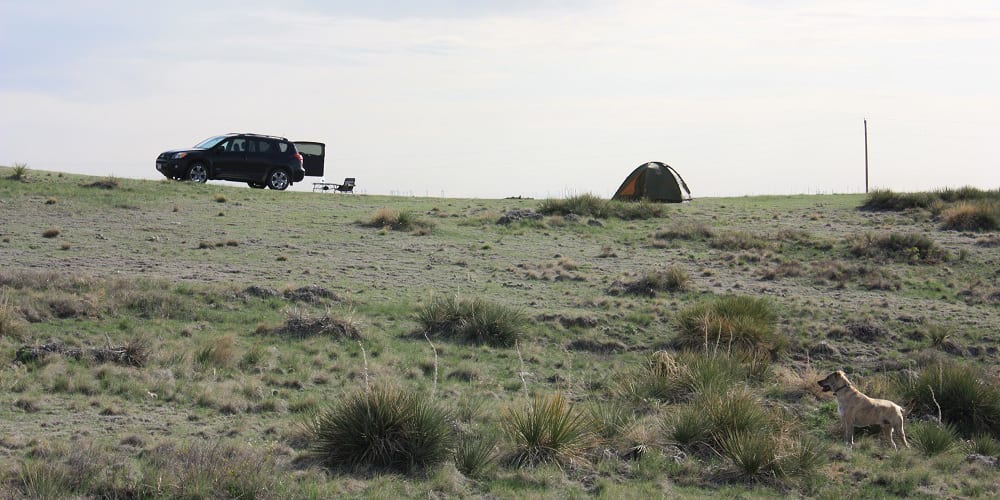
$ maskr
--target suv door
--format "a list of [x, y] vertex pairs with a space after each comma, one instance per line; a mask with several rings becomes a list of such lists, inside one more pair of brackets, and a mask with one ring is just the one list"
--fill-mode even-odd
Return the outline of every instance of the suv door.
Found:
[[306, 176], [311, 176], [320, 177], [324, 175], [325, 144], [316, 142], [302, 141], [296, 141], [294, 145], [303, 158], [303, 165]]
[[227, 139], [214, 148], [213, 153], [213, 168], [212, 177], [227, 180], [240, 180], [244, 174], [241, 171], [246, 158], [247, 138], [238, 136]]
[[272, 140], [264, 138], [248, 138], [249, 149], [243, 171], [246, 181], [260, 181], [264, 179], [274, 164], [273, 158], [276, 148]]

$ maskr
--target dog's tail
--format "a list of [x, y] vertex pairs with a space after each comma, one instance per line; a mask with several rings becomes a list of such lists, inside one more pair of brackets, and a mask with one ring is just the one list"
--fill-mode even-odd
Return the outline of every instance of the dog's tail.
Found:
[[902, 407], [902, 413], [904, 417], [909, 415], [910, 413], [916, 409], [917, 405], [917, 401], [914, 397]]

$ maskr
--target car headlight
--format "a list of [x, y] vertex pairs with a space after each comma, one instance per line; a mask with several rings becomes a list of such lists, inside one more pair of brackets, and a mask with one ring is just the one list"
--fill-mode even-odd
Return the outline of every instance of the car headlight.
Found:
[[180, 153], [175, 153], [172, 157], [172, 159], [181, 159], [187, 156], [188, 153], [184, 152], [178, 152]]

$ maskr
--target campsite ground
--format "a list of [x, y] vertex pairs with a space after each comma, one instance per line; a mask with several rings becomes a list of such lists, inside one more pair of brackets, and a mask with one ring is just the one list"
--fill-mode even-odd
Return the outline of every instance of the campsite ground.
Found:
[[[511, 210], [536, 210], [539, 200], [469, 200], [280, 192], [178, 182], [105, 179], [31, 171], [23, 181], [10, 179], [10, 169], [0, 168], [0, 356], [6, 361], [0, 373], [0, 496], [51, 492], [99, 495], [65, 486], [90, 460], [121, 472], [109, 484], [146, 484], [159, 473], [163, 496], [213, 491], [219, 478], [197, 476], [180, 463], [148, 461], [169, 451], [198, 449], [225, 468], [252, 462], [273, 478], [256, 495], [477, 496], [508, 497], [681, 495], [771, 496], [779, 493], [834, 497], [850, 492], [870, 496], [978, 496], [998, 490], [996, 467], [968, 461], [963, 447], [927, 457], [916, 449], [888, 452], [874, 435], [863, 435], [854, 454], [843, 453], [834, 402], [813, 387], [822, 372], [844, 367], [873, 395], [898, 399], [901, 381], [940, 361], [982, 367], [996, 385], [1000, 355], [1000, 257], [997, 234], [942, 231], [932, 212], [862, 212], [862, 195], [792, 196], [705, 199], [664, 207], [660, 217], [633, 220], [564, 216], [497, 224]], [[753, 391], [827, 446], [815, 474], [792, 479], [735, 475], [725, 458], [686, 451], [669, 436], [677, 402], [627, 399], [620, 383], [647, 365], [654, 351], [675, 351], [678, 311], [726, 294], [766, 298], [777, 314], [777, 332], [787, 341]], [[630, 409], [627, 430], [587, 450], [584, 460], [521, 469], [501, 462], [488, 474], [471, 479], [450, 466], [415, 475], [329, 473], [302, 458], [310, 445], [304, 422], [313, 414], [376, 382], [397, 384], [455, 410], [463, 434], [499, 431], [502, 413], [524, 403], [525, 394], [563, 394], [582, 410], [610, 403]], [[416, 313], [439, 297], [477, 298], [515, 308], [531, 319], [515, 349], [424, 338]], [[149, 359], [137, 367], [52, 354], [39, 361], [15, 362], [19, 348], [49, 344], [85, 350], [139, 344]], [[868, 234], [923, 234], [943, 253], [934, 259], [879, 257], [856, 251]], [[668, 267], [686, 276], [686, 286], [651, 296], [623, 293], [623, 285]], [[292, 326], [326, 318], [357, 329], [359, 340], [295, 330]], [[388, 207], [418, 222], [406, 231], [372, 227], [367, 222]], [[651, 451], [638, 460], [622, 459], [623, 449], [640, 445]], [[191, 454], [174, 453], [175, 462], [192, 461]], [[499, 454], [511, 446], [500, 439]]]

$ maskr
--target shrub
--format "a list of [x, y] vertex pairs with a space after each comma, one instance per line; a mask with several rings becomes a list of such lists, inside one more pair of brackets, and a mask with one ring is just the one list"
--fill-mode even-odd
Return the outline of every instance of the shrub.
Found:
[[519, 467], [531, 466], [543, 463], [554, 463], [561, 464], [570, 463], [583, 458], [583, 453], [589, 446], [593, 436], [588, 426], [588, 420], [584, 415], [574, 412], [572, 407], [564, 397], [558, 394], [548, 396], [538, 396], [522, 407], [509, 409], [502, 414], [501, 421], [504, 431], [515, 447], [510, 459], [511, 463]]
[[57, 228], [51, 228], [44, 231], [43, 230], [42, 236], [45, 238], [54, 238], [58, 236], [61, 232], [61, 230]]
[[14, 163], [12, 166], [11, 173], [9, 179], [18, 181], [22, 181], [27, 180], [27, 175], [29, 170], [27, 164], [23, 163]]
[[936, 263], [948, 258], [947, 252], [941, 248], [928, 236], [916, 233], [902, 234], [893, 233], [885, 234], [866, 233], [855, 237], [850, 240], [850, 253], [857, 257], [880, 257], [903, 262], [922, 263]]
[[747, 350], [762, 350], [774, 353], [785, 348], [787, 340], [776, 331], [776, 322], [777, 316], [772, 304], [767, 299], [748, 296], [728, 295], [698, 303], [681, 310], [677, 316], [677, 322], [680, 330], [676, 339], [677, 344], [686, 348], [712, 350], [717, 353], [720, 349], [727, 351], [734, 347]]
[[974, 231], [978, 232], [993, 231], [1000, 229], [1000, 201], [981, 201], [977, 202], [968, 202], [960, 203], [945, 210], [941, 215], [943, 229], [961, 231]]
[[475, 343], [485, 343], [496, 346], [512, 346], [522, 335], [528, 320], [522, 311], [499, 304], [491, 303], [479, 298], [471, 299], [458, 299], [454, 297], [437, 297], [417, 312], [417, 319], [421, 324], [425, 332], [452, 337]]
[[381, 384], [349, 397], [340, 405], [320, 413], [311, 425], [312, 453], [328, 467], [333, 469], [344, 468], [348, 469], [369, 468], [402, 472], [412, 472], [441, 464], [450, 458], [454, 447], [454, 435], [450, 425], [452, 420], [450, 413], [436, 405], [431, 399], [393, 386]]
[[829, 454], [829, 447], [826, 441], [808, 434], [802, 434], [789, 441], [783, 455], [779, 460], [779, 466], [783, 475], [795, 477], [805, 477], [811, 475], [827, 462]]
[[497, 458], [497, 445], [499, 440], [497, 435], [490, 433], [478, 433], [474, 435], [466, 435], [460, 438], [456, 447], [454, 460], [457, 469], [467, 477], [480, 478], [487, 476], [494, 466]]
[[935, 422], [919, 422], [908, 427], [909, 441], [926, 456], [933, 456], [947, 452], [955, 448], [958, 442], [957, 434], [955, 430], [951, 425], [945, 424], [939, 424]]
[[914, 399], [918, 409], [924, 412], [937, 415], [939, 406], [943, 422], [953, 425], [956, 431], [965, 436], [988, 433], [995, 436], [1000, 435], [1000, 387], [979, 369], [973, 366], [954, 362], [943, 362], [938, 364], [925, 367], [914, 378], [904, 381], [903, 390], [905, 399]]

